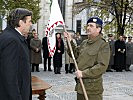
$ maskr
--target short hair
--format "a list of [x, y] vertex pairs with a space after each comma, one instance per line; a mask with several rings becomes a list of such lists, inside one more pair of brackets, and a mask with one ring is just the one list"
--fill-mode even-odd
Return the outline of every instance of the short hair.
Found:
[[56, 35], [58, 35], [58, 33], [61, 37], [61, 33], [57, 32]]
[[102, 26], [98, 24], [96, 24], [96, 28], [101, 28], [101, 29], [99, 33], [101, 34], [102, 32]]
[[29, 9], [19, 8], [15, 8], [17, 9], [13, 9], [10, 13], [7, 21], [8, 25], [9, 25], [14, 28], [17, 27], [19, 27], [19, 21], [22, 20], [25, 22], [26, 22], [26, 17], [28, 16], [32, 16], [32, 11], [27, 10]]

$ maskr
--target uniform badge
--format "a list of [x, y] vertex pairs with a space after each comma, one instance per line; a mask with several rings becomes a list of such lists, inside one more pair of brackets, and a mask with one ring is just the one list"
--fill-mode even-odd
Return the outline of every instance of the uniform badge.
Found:
[[97, 22], [97, 19], [93, 19], [93, 22]]

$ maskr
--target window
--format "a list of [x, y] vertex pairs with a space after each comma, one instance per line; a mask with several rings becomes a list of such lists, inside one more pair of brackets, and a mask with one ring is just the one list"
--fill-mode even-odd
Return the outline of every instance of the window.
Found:
[[79, 32], [81, 35], [81, 20], [77, 20], [77, 23], [76, 32]]
[[62, 15], [64, 20], [65, 20], [65, 4], [66, 0], [58, 0], [58, 1]]

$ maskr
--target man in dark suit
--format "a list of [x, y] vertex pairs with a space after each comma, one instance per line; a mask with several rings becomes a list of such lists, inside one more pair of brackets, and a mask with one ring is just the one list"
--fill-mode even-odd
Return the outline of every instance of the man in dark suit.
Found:
[[47, 61], [48, 59], [48, 71], [52, 71], [51, 68], [51, 57], [49, 57], [49, 52], [48, 48], [47, 37], [44, 37], [42, 40], [42, 44], [43, 48], [42, 46], [43, 51], [44, 65], [44, 71], [46, 71], [47, 69]]
[[13, 10], [12, 10], [10, 14], [9, 13], [8, 24], [6, 28], [2, 33], [0, 36], [0, 99], [3, 100], [29, 100], [31, 95], [31, 78], [30, 67], [29, 52], [28, 48], [27, 43], [24, 37], [24, 34], [28, 34], [30, 27], [32, 24], [31, 20], [32, 12], [26, 9], [21, 8], [17, 8]]

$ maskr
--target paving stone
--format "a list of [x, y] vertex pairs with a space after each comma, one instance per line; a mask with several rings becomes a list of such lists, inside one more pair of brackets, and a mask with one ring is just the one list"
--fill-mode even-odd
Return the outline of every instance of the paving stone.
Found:
[[[43, 70], [43, 65], [40, 65], [40, 72], [35, 72], [31, 74], [39, 77], [43, 80], [47, 82], [51, 85], [52, 85], [52, 88], [47, 90], [46, 93], [46, 100], [76, 100], [76, 92], [74, 91], [75, 85], [76, 84], [74, 80], [75, 75], [73, 74], [65, 74], [64, 67], [62, 67], [62, 69], [61, 74], [58, 75], [54, 74], [53, 70], [52, 72], [45, 71], [47, 72], [44, 72]], [[120, 72], [106, 72], [103, 76], [103, 85], [104, 87], [103, 100], [133, 100], [133, 66], [131, 66], [131, 68], [132, 72], [124, 72], [126, 71]], [[38, 95], [34, 95], [33, 98], [33, 100], [37, 100]]]

